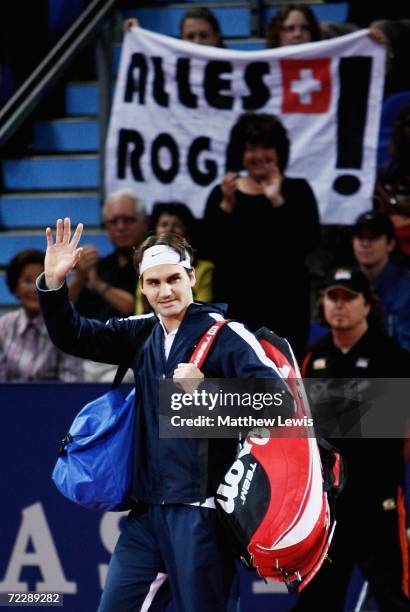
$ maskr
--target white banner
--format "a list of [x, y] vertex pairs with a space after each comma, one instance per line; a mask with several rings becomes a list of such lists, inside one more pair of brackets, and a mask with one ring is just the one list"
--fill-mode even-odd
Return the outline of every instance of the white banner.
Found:
[[303, 177], [309, 181], [317, 197], [322, 223], [352, 223], [359, 213], [370, 208], [376, 168], [376, 152], [385, 67], [385, 51], [384, 46], [371, 42], [365, 30], [327, 41], [252, 52], [236, 51], [193, 44], [136, 28], [125, 35], [106, 147], [106, 193], [130, 186], [145, 200], [149, 213], [154, 202], [174, 200], [186, 203], [198, 218], [202, 216], [207, 198], [213, 186], [220, 182], [225, 172], [225, 152], [230, 130], [240, 114], [247, 111], [272, 113], [280, 117], [287, 129], [291, 142], [291, 154], [286, 174], [291, 177]]

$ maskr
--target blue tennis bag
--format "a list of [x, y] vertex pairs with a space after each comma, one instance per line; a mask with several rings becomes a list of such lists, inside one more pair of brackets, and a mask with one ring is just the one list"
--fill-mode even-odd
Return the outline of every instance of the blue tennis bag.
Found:
[[85, 405], [75, 418], [67, 435], [62, 440], [58, 458], [51, 477], [59, 491], [70, 500], [88, 509], [104, 511], [111, 510], [123, 510], [129, 507], [129, 492], [132, 475], [133, 436], [135, 417], [135, 387], [125, 399], [120, 389], [112, 389], [100, 397]]
[[103, 511], [116, 511], [125, 510], [131, 507], [130, 492], [133, 468], [133, 452], [135, 413], [135, 388], [125, 397], [118, 388], [133, 360], [142, 360], [144, 343], [149, 336], [156, 321], [155, 317], [150, 317], [141, 324], [135, 353], [132, 358], [119, 366], [114, 379], [111, 390], [84, 406], [74, 419], [69, 431], [61, 442], [58, 459], [52, 473], [52, 478], [59, 491], [70, 500], [88, 509]]

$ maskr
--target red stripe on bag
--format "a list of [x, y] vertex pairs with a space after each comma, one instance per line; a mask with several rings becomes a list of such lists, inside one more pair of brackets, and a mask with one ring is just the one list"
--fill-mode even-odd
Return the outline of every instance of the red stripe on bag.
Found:
[[333, 475], [334, 479], [333, 486], [334, 488], [338, 488], [340, 486], [341, 482], [341, 458], [340, 454], [336, 453], [335, 456], [335, 462], [333, 468]]
[[225, 324], [229, 322], [228, 320], [223, 320], [212, 325], [203, 336], [194, 351], [189, 361], [191, 363], [195, 365], [199, 370], [206, 358], [219, 331]]
[[399, 538], [402, 557], [403, 568], [402, 581], [402, 588], [405, 595], [409, 598], [410, 594], [409, 582], [410, 578], [409, 573], [409, 549], [406, 530], [406, 513], [404, 495], [402, 487], [398, 487], [398, 491], [397, 500], [398, 522]]

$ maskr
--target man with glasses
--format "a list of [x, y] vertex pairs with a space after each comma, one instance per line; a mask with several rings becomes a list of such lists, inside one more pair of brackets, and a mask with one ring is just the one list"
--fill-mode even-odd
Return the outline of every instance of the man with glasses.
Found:
[[116, 249], [106, 257], [100, 257], [98, 250], [92, 245], [85, 245], [82, 256], [75, 269], [69, 285], [69, 293], [71, 301], [76, 305], [76, 309], [81, 315], [101, 321], [105, 321], [112, 317], [128, 316], [134, 313], [134, 299], [136, 287], [136, 275], [132, 261], [133, 247], [138, 248], [142, 241], [147, 227], [147, 219], [143, 205], [133, 191], [129, 189], [125, 189], [111, 193], [104, 203], [102, 212], [103, 220], [108, 237]]
[[[112, 317], [126, 317], [133, 314], [135, 309], [135, 296], [137, 279], [133, 263], [133, 247], [138, 248], [142, 242], [147, 228], [147, 218], [143, 204], [131, 189], [123, 189], [110, 194], [104, 204], [102, 211], [103, 220], [107, 235], [115, 247], [114, 251], [107, 256], [101, 257], [96, 247], [90, 244], [84, 246], [81, 259], [78, 261], [69, 284], [69, 295], [78, 312], [83, 316], [105, 322]], [[111, 365], [87, 360], [83, 360], [83, 380], [89, 381], [112, 382], [117, 367]], [[124, 381], [132, 380], [131, 372], [127, 372]]]
[[360, 268], [368, 279], [374, 292], [382, 302], [385, 327], [387, 334], [395, 339], [405, 350], [410, 351], [410, 271], [397, 263], [392, 257], [396, 244], [394, 226], [389, 216], [381, 212], [373, 211], [368, 211], [358, 217], [353, 228], [353, 251]]

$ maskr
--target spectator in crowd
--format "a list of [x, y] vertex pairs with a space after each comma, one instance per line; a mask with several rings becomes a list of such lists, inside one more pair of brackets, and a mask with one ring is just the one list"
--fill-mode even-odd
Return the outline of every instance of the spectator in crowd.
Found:
[[214, 14], [207, 7], [194, 7], [185, 13], [180, 22], [180, 35], [181, 39], [203, 45], [219, 47], [224, 47], [220, 25]]
[[[334, 391], [338, 378], [344, 379], [342, 388], [346, 389], [347, 379], [382, 378], [407, 377], [409, 372], [409, 354], [383, 333], [381, 323], [377, 323], [377, 300], [365, 275], [358, 270], [336, 269], [327, 279], [320, 301], [320, 313], [331, 331], [316, 343], [307, 354], [302, 367], [303, 376], [319, 380], [317, 386], [312, 379], [310, 387], [313, 417], [318, 411], [339, 424], [336, 435], [348, 434], [332, 441], [341, 451], [346, 465], [347, 477], [345, 487], [337, 501], [337, 525], [329, 553], [330, 562], [324, 564], [315, 579], [304, 589], [294, 610], [298, 612], [327, 609], [336, 612], [343, 612], [345, 596], [354, 565], [358, 564], [376, 600], [381, 612], [400, 612], [410, 609], [409, 590], [409, 555], [405, 520], [403, 438], [388, 438], [358, 439], [358, 433], [365, 434], [360, 423], [352, 425], [358, 418], [357, 409], [360, 403]], [[402, 429], [398, 429], [397, 436], [401, 435]], [[350, 421], [350, 431], [345, 426]], [[356, 437], [351, 432], [356, 430]]]
[[384, 309], [385, 327], [389, 336], [394, 337], [403, 348], [410, 352], [410, 271], [392, 262], [390, 258], [396, 244], [394, 236], [394, 227], [389, 217], [381, 212], [371, 211], [359, 216], [353, 229], [353, 250], [361, 271], [365, 274], [371, 284], [373, 290], [380, 299]]
[[321, 35], [320, 26], [313, 12], [307, 5], [301, 4], [287, 4], [279, 9], [274, 15], [267, 27], [266, 39], [268, 48], [279, 47], [287, 45], [299, 44], [317, 41], [321, 39]]
[[84, 245], [82, 256], [75, 269], [69, 285], [69, 295], [77, 310], [81, 315], [100, 320], [105, 321], [112, 317], [128, 316], [133, 313], [135, 308], [134, 299], [136, 287], [136, 278], [133, 262], [133, 248], [139, 246], [144, 236], [147, 226], [147, 220], [144, 207], [139, 199], [132, 190], [125, 189], [113, 193], [109, 195], [104, 205], [102, 213], [104, 223], [108, 237], [115, 247], [114, 251], [108, 256], [101, 258], [96, 248], [91, 245]]
[[396, 240], [400, 249], [410, 263], [410, 103], [406, 103], [399, 113], [394, 128], [390, 148], [393, 159], [379, 167], [375, 193], [376, 207], [379, 211], [387, 213], [393, 222]]
[[6, 279], [8, 287], [21, 303], [21, 307], [0, 317], [0, 382], [25, 382], [37, 380], [58, 380], [68, 382], [80, 380], [80, 361], [74, 357], [64, 354], [52, 344], [41, 315], [38, 296], [35, 283], [37, 277], [44, 271], [44, 253], [38, 250], [28, 249], [17, 254], [9, 263], [6, 270]]
[[[382, 3], [378, 2], [366, 3], [361, 0], [351, 0], [348, 4], [347, 24], [327, 23], [325, 27], [327, 32], [338, 30], [343, 34], [343, 27], [369, 28], [369, 35], [374, 41], [384, 43], [387, 48], [387, 58], [385, 88], [385, 95], [387, 96], [393, 93], [410, 89], [410, 80], [407, 65], [410, 52], [410, 25], [408, 4], [398, 0], [394, 0]], [[338, 0], [328, 0], [328, 2], [338, 2]]]
[[[176, 202], [155, 203], [150, 219], [149, 232], [158, 235], [166, 233], [173, 233], [183, 237], [191, 244], [197, 246], [197, 222], [192, 213], [185, 204]], [[212, 302], [212, 283], [214, 264], [210, 261], [194, 257], [194, 266], [196, 281], [193, 291], [194, 301]], [[136, 296], [136, 314], [141, 314], [149, 311], [149, 305], [142, 293], [140, 285], [138, 285]]]
[[[194, 7], [185, 12], [180, 22], [180, 39], [202, 45], [220, 47], [224, 47], [220, 25], [216, 17], [212, 11], [205, 7]], [[123, 27], [124, 31], [128, 31], [131, 27], [139, 25], [138, 19], [133, 18], [123, 21]]]
[[[206, 207], [204, 221], [205, 234], [209, 237], [207, 257], [212, 258], [215, 264], [214, 279], [214, 300], [230, 303], [230, 316], [243, 320], [254, 330], [264, 325], [288, 339], [299, 355], [304, 349], [308, 336], [310, 317], [308, 271], [305, 264], [306, 256], [319, 242], [319, 217], [315, 198], [307, 180], [288, 178], [284, 174], [289, 156], [290, 145], [286, 130], [275, 115], [246, 113], [241, 115], [231, 131], [227, 152], [227, 172], [221, 184], [215, 187], [209, 196]], [[256, 301], [254, 296], [261, 286], [266, 288], [262, 298]], [[230, 236], [230, 246], [226, 247], [226, 236]], [[251, 286], [245, 292], [244, 287], [250, 282]]]

